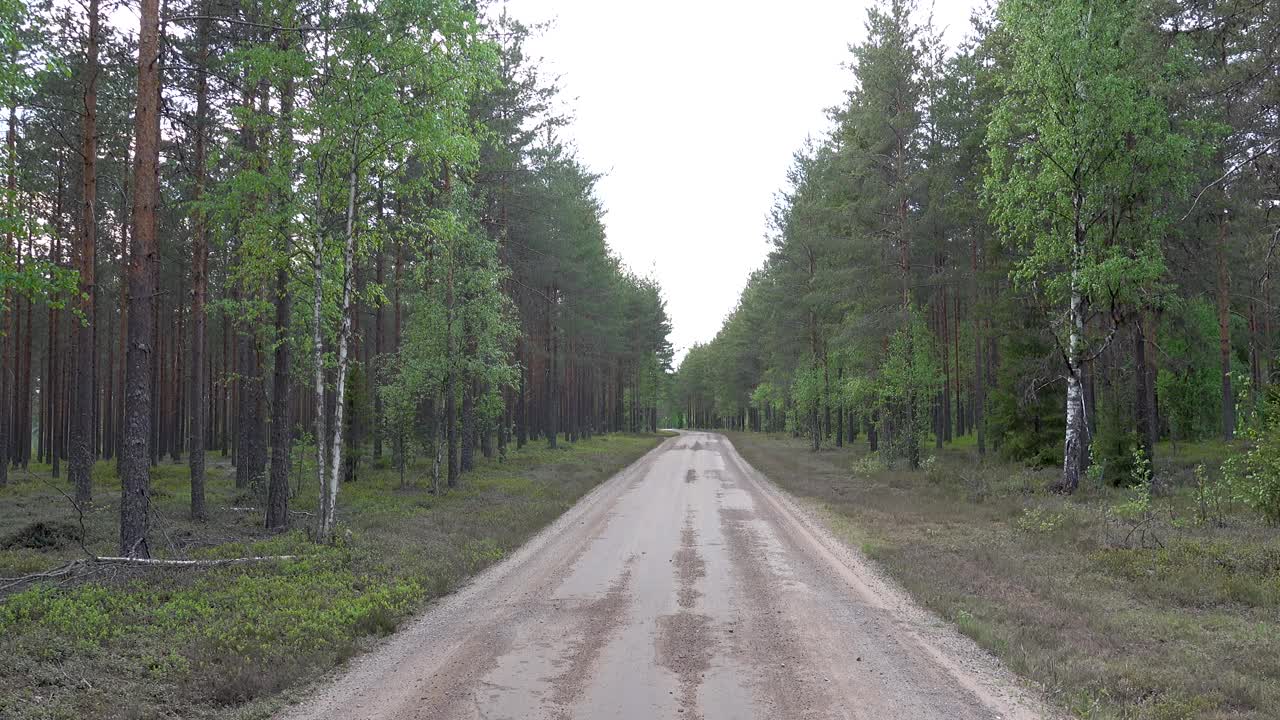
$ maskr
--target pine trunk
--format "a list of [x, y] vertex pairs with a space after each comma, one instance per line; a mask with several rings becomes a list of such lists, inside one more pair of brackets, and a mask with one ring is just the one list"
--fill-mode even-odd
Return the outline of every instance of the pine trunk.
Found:
[[[194, 162], [192, 281], [192, 333], [190, 353], [191, 371], [189, 461], [191, 494], [190, 513], [193, 519], [204, 519], [207, 515], [205, 499], [205, 453], [207, 408], [204, 390], [206, 362], [205, 356], [207, 325], [206, 303], [208, 288], [208, 245], [205, 213], [199, 205], [203, 198], [207, 178], [206, 167], [206, 140], [208, 117], [208, 67], [210, 21], [207, 17], [199, 20], [197, 30], [198, 40]], [[201, 11], [207, 16], [209, 12], [208, 2], [203, 2]]]
[[[10, 310], [14, 298], [7, 287], [3, 289], [4, 296], [0, 298], [0, 312], [3, 312], [3, 325], [0, 325], [0, 360], [5, 365], [0, 370], [0, 487], [7, 485], [9, 463], [11, 454], [10, 441], [11, 429], [10, 424], [10, 388], [16, 385], [12, 367], [8, 360], [10, 346], [13, 342], [13, 314]], [[16, 107], [10, 107], [6, 137], [8, 168], [7, 186], [11, 203], [16, 189]], [[10, 230], [5, 237], [5, 253], [13, 253], [13, 234]]]
[[96, 125], [97, 103], [96, 91], [98, 70], [99, 0], [89, 0], [87, 8], [88, 26], [84, 67], [82, 71], [84, 113], [82, 117], [82, 190], [79, 241], [76, 254], [79, 277], [79, 295], [77, 303], [81, 317], [73, 319], [75, 343], [75, 386], [74, 390], [72, 446], [68, 474], [75, 491], [75, 499], [78, 506], [83, 506], [92, 500], [92, 470], [94, 459], [93, 437], [94, 433], [94, 350], [96, 215]]
[[132, 246], [129, 268], [129, 319], [125, 398], [124, 449], [121, 459], [121, 479], [122, 485], [120, 551], [125, 557], [150, 557], [147, 538], [150, 510], [150, 455], [152, 402], [152, 359], [154, 348], [154, 307], [159, 265], [156, 229], [158, 192], [160, 69], [159, 0], [140, 0], [139, 65], [135, 132], [134, 194]]
[[[275, 323], [275, 346], [271, 428], [270, 476], [265, 523], [268, 530], [283, 530], [289, 526], [288, 502], [290, 493], [289, 480], [293, 418], [292, 413], [291, 351], [289, 344], [289, 334], [291, 322], [291, 299], [288, 282], [288, 273], [283, 263], [276, 272]], [[292, 126], [294, 99], [294, 81], [291, 75], [286, 79], [282, 90], [279, 127], [282, 161], [288, 169], [289, 178], [293, 178]], [[292, 252], [292, 233], [289, 221], [285, 221], [281, 230], [282, 257], [289, 258]], [[288, 53], [291, 35], [284, 32], [281, 36], [281, 49]]]

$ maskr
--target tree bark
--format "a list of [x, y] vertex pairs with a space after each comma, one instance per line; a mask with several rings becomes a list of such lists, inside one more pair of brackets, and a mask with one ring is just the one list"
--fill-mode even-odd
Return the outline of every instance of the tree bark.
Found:
[[1235, 436], [1235, 401], [1231, 375], [1230, 290], [1230, 276], [1227, 257], [1228, 220], [1225, 213], [1220, 220], [1219, 235], [1217, 250], [1217, 303], [1219, 334], [1219, 347], [1221, 378], [1221, 404], [1222, 438], [1229, 443]]
[[160, 135], [159, 0], [140, 0], [139, 66], [135, 128], [134, 194], [132, 248], [129, 269], [129, 335], [127, 358], [125, 403], [124, 450], [121, 460], [121, 512], [120, 555], [128, 557], [150, 557], [147, 537], [150, 509], [150, 479], [149, 475], [152, 397], [151, 390], [154, 334], [153, 313], [158, 273], [157, 235], [158, 167]]
[[75, 491], [76, 505], [82, 507], [92, 500], [92, 483], [94, 419], [94, 357], [96, 206], [96, 135], [98, 56], [98, 40], [100, 21], [99, 0], [88, 0], [88, 30], [85, 49], [85, 64], [82, 71], [83, 93], [82, 138], [82, 188], [79, 241], [76, 254], [79, 279], [79, 295], [76, 303], [80, 316], [73, 318], [75, 345], [75, 386], [74, 390], [72, 446], [68, 474]]
[[[973, 370], [974, 390], [974, 412], [973, 423], [976, 435], [977, 449], [980, 456], [985, 455], [986, 445], [984, 416], [985, 412], [985, 389], [984, 376], [986, 369], [983, 348], [984, 341], [979, 313], [979, 304], [980, 282], [978, 274], [979, 264], [979, 241], [976, 232], [971, 243], [971, 273], [973, 285], [971, 307], [972, 322], [974, 338], [974, 366]], [[959, 384], [960, 378], [957, 369], [956, 379]], [[958, 324], [960, 320], [957, 316], [954, 321]], [[959, 359], [957, 356], [956, 361], [958, 366]]]
[[516, 449], [522, 449], [528, 440], [526, 393], [526, 377], [528, 370], [528, 361], [524, 350], [525, 345], [523, 337], [517, 340], [519, 351], [519, 384], [515, 411], [516, 433]]
[[312, 356], [313, 364], [314, 444], [316, 455], [316, 470], [320, 501], [318, 511], [317, 537], [326, 537], [331, 531], [333, 506], [328, 502], [326, 436], [325, 389], [325, 375], [323, 341], [324, 337], [323, 330], [324, 240], [317, 230], [313, 253]]
[[[374, 361], [372, 365], [374, 371], [372, 377], [374, 408], [373, 435], [373, 456], [376, 460], [382, 458], [384, 439], [383, 404], [378, 376], [381, 369], [385, 350], [384, 343], [384, 302], [378, 302], [374, 312]], [[385, 283], [384, 254], [381, 248], [376, 251], [375, 264], [375, 277], [377, 285], [381, 290]]]
[[[271, 428], [271, 449], [270, 472], [265, 523], [268, 530], [283, 530], [289, 526], [288, 502], [290, 493], [289, 480], [293, 418], [292, 414], [291, 351], [289, 344], [289, 334], [291, 322], [291, 300], [287, 267], [292, 253], [292, 233], [290, 221], [286, 219], [282, 222], [281, 243], [281, 258], [276, 272], [275, 323], [275, 347]], [[292, 118], [295, 89], [294, 80], [291, 74], [285, 81], [282, 89], [279, 125], [279, 141], [281, 148], [281, 162], [285, 164], [287, 175], [293, 181], [293, 165]], [[281, 33], [281, 50], [287, 53], [290, 48], [291, 34]]]
[[462, 430], [460, 454], [460, 472], [468, 472], [474, 468], [474, 462], [477, 428], [475, 408], [475, 383], [464, 379], [462, 383]]
[[197, 27], [196, 109], [194, 135], [193, 249], [192, 256], [192, 333], [190, 353], [191, 371], [189, 461], [191, 494], [190, 513], [193, 519], [204, 519], [207, 514], [205, 499], [205, 453], [207, 409], [205, 387], [207, 317], [206, 304], [208, 285], [208, 247], [206, 217], [201, 205], [207, 180], [206, 152], [208, 113], [208, 64], [210, 23], [207, 0]]
[[[951, 391], [953, 374], [951, 370], [951, 362], [952, 354], [947, 343], [943, 342], [941, 359], [944, 371], [944, 381], [940, 407], [940, 436], [937, 441], [937, 448], [941, 448], [943, 442], [950, 442], [953, 438]], [[940, 318], [941, 328], [940, 336], [944, 338], [948, 337], [951, 324], [948, 311], [947, 294], [945, 286], [942, 290], [941, 314]], [[960, 321], [959, 317], [954, 317], [954, 323], [958, 326]], [[960, 379], [956, 374], [955, 380], [958, 387]], [[960, 358], [956, 357], [957, 365]]]
[[[25, 324], [26, 332], [22, 336], [22, 378], [19, 385], [22, 403], [22, 409], [19, 420], [21, 430], [17, 438], [19, 455], [22, 469], [28, 469], [31, 451], [32, 395], [32, 339], [34, 334], [33, 317], [33, 303], [31, 299], [24, 299], [22, 303], [25, 311]], [[26, 252], [26, 263], [35, 257], [33, 233], [28, 229]]]
[[1137, 427], [1141, 446], [1145, 457], [1154, 462], [1154, 451], [1157, 435], [1157, 421], [1155, 410], [1154, 378], [1148, 353], [1152, 346], [1152, 340], [1148, 335], [1154, 331], [1149, 322], [1149, 316], [1145, 313], [1140, 313], [1135, 320], [1135, 378]]
[[[262, 364], [260, 360], [256, 320], [250, 317], [245, 306], [241, 305], [237, 313], [234, 339], [236, 358], [237, 395], [235, 473], [236, 487], [242, 489], [262, 480], [265, 469], [264, 431], [261, 407], [264, 388]], [[246, 119], [240, 130], [240, 142], [246, 157], [245, 163], [251, 163], [260, 151], [257, 132]], [[268, 93], [264, 80], [256, 86], [251, 85], [246, 73], [242, 108], [246, 114], [254, 112], [256, 98], [266, 103]], [[249, 300], [257, 295], [258, 289], [248, 286], [245, 278], [237, 278], [233, 291], [233, 299], [239, 303]], [[236, 248], [240, 251], [242, 241], [237, 237]], [[264, 198], [255, 198], [261, 203]]]
[[1086, 434], [1081, 373], [1084, 353], [1084, 341], [1085, 299], [1080, 284], [1079, 276], [1084, 248], [1084, 230], [1077, 224], [1071, 273], [1069, 318], [1070, 328], [1067, 351], [1067, 370], [1066, 419], [1063, 468], [1062, 474], [1054, 489], [1063, 493], [1072, 493], [1078, 488], [1081, 477]]
[[[0, 369], [0, 487], [7, 485], [9, 461], [11, 453], [10, 442], [10, 388], [17, 384], [12, 368], [8, 360], [10, 346], [13, 342], [13, 313], [10, 309], [13, 301], [12, 294], [6, 286], [0, 299], [1, 310], [3, 314], [3, 325], [0, 329], [0, 360], [4, 361], [4, 367]], [[6, 139], [8, 173], [7, 185], [10, 204], [16, 190], [16, 127], [17, 121], [16, 106], [10, 106]], [[13, 246], [13, 233], [8, 231], [5, 240], [5, 252], [11, 254]]]
[[557, 344], [555, 335], [554, 314], [554, 288], [549, 288], [547, 308], [548, 318], [547, 324], [548, 334], [548, 369], [547, 432], [548, 444], [551, 449], [557, 449], [557, 440], [559, 413], [559, 397], [557, 361]]
[[342, 458], [346, 383], [349, 363], [348, 346], [352, 332], [351, 310], [355, 257], [355, 217], [358, 177], [357, 152], [353, 146], [349, 176], [348, 200], [342, 274], [341, 322], [337, 351], [337, 375], [335, 391], [335, 413], [331, 456], [326, 487], [322, 491], [321, 501], [323, 522], [317, 534], [318, 542], [328, 542], [332, 540], [336, 517], [336, 497], [343, 467]]

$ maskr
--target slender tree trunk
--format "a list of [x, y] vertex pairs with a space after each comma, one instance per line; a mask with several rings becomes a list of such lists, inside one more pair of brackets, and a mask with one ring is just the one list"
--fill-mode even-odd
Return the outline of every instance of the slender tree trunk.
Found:
[[[942, 342], [942, 362], [944, 370], [944, 382], [940, 412], [942, 441], [950, 442], [953, 438], [951, 391], [953, 374], [951, 370], [951, 353], [946, 342]], [[947, 338], [952, 324], [948, 315], [947, 293], [945, 287], [942, 292], [941, 313], [941, 338]], [[958, 325], [960, 318], [956, 317], [954, 321]], [[959, 376], [954, 378], [959, 384]]]
[[[288, 502], [290, 493], [289, 480], [293, 418], [292, 413], [291, 351], [289, 344], [289, 334], [291, 322], [291, 301], [286, 264], [282, 262], [276, 272], [275, 323], [275, 350], [272, 406], [270, 478], [265, 522], [269, 530], [287, 529], [289, 522]], [[292, 118], [295, 91], [294, 80], [291, 74], [285, 81], [281, 94], [279, 129], [280, 154], [289, 178], [293, 179], [293, 136]], [[281, 234], [282, 258], [290, 258], [292, 251], [292, 229], [289, 220], [284, 220]], [[281, 49], [286, 53], [290, 50], [291, 34], [281, 33]], [[286, 20], [292, 21], [294, 14], [291, 7], [286, 13]], [[287, 200], [276, 199], [287, 207]]]
[[221, 329], [222, 343], [220, 383], [221, 406], [219, 434], [221, 455], [225, 457], [232, 453], [232, 462], [235, 462], [232, 436], [234, 428], [232, 417], [234, 380], [233, 375], [233, 362], [230, 347], [230, 328], [232, 321], [230, 314], [224, 310], [222, 317]]
[[823, 367], [823, 425], [822, 434], [824, 438], [829, 436], [831, 433], [832, 420], [830, 396], [830, 388], [829, 365], [827, 355], [824, 348], [822, 357]]
[[[973, 286], [970, 310], [974, 337], [974, 366], [973, 370], [974, 396], [974, 412], [973, 423], [976, 434], [978, 452], [980, 456], [985, 455], [986, 449], [984, 414], [985, 408], [985, 395], [984, 374], [986, 370], [983, 349], [984, 340], [979, 312], [979, 304], [980, 280], [978, 275], [979, 265], [979, 241], [976, 232], [971, 243], [971, 273]], [[956, 382], [961, 382], [958, 368], [959, 358], [956, 357], [957, 367]], [[957, 316], [954, 323], [959, 324], [960, 320]]]
[[[404, 254], [403, 241], [397, 235], [396, 246], [396, 254], [394, 267], [393, 322], [393, 329], [394, 349], [399, 351], [402, 340], [402, 308], [401, 293], [403, 281]], [[399, 207], [400, 200], [396, 200]]]
[[[486, 458], [493, 458], [493, 424], [487, 420], [482, 426], [477, 419], [476, 422], [478, 427], [479, 443], [482, 456]], [[486, 385], [483, 387], [477, 384], [475, 401], [478, 401], [486, 395], [489, 391]]]
[[[184, 422], [186, 397], [186, 386], [183, 381], [185, 370], [184, 365], [185, 349], [183, 343], [185, 336], [185, 317], [181, 303], [175, 303], [176, 322], [173, 335], [172, 372], [172, 385], [174, 389], [174, 403], [172, 409], [172, 426], [170, 434], [170, 450], [171, 460], [175, 463], [181, 462], [181, 454], [183, 450], [183, 436], [186, 426]], [[183, 294], [180, 281], [179, 298]]]
[[[1251, 299], [1248, 306], [1249, 362], [1251, 383], [1250, 388], [1250, 398], [1256, 401], [1265, 386], [1265, 378], [1262, 370], [1261, 349], [1263, 338], [1260, 328], [1261, 324], [1257, 315], [1257, 299]], [[1256, 297], [1265, 297], [1260, 286]]]
[[117, 463], [117, 474], [121, 475], [123, 457], [125, 429], [124, 425], [126, 385], [128, 322], [128, 279], [127, 274], [130, 267], [130, 245], [131, 215], [128, 211], [127, 194], [122, 194], [121, 218], [130, 218], [121, 222], [120, 233], [119, 313], [117, 333], [115, 385], [117, 389], [113, 411], [115, 428], [113, 440]]
[[[233, 300], [238, 304], [234, 338], [237, 393], [235, 472], [236, 487], [242, 489], [261, 480], [265, 469], [263, 419], [260, 412], [263, 389], [263, 373], [259, 357], [257, 322], [249, 316], [247, 307], [258, 294], [258, 288], [250, 287], [244, 278], [236, 280], [233, 286]], [[245, 163], [252, 163], [260, 151], [257, 132], [246, 119], [240, 129], [240, 144], [246, 157]], [[265, 81], [256, 85], [251, 85], [246, 72], [242, 100], [242, 109], [246, 114], [255, 112], [256, 97], [267, 100]], [[241, 260], [242, 240], [237, 236], [235, 243], [236, 251], [233, 256]], [[256, 196], [252, 202], [261, 203], [264, 199]], [[234, 230], [238, 236], [242, 230], [238, 227]]]
[[325, 387], [325, 376], [323, 343], [324, 301], [323, 295], [324, 275], [324, 240], [318, 230], [313, 251], [312, 358], [313, 362], [314, 442], [316, 454], [317, 477], [320, 500], [318, 511], [317, 538], [327, 538], [332, 531], [332, 519], [333, 505], [328, 501], [326, 436]]
[[[844, 443], [845, 413], [842, 388], [843, 388], [843, 366], [837, 368], [837, 384], [840, 389], [841, 399], [838, 405], [836, 419], [835, 441], [837, 447], [843, 447]], [[757, 427], [752, 429], [759, 430], [757, 422]]]
[[[373, 383], [374, 389], [373, 456], [376, 460], [382, 458], [384, 441], [383, 402], [377, 375], [382, 368], [384, 348], [384, 302], [378, 302], [374, 312], [374, 372]], [[375, 265], [375, 277], [378, 287], [382, 288], [385, 284], [384, 253], [380, 247], [376, 252]]]
[[[16, 385], [12, 366], [8, 361], [10, 344], [13, 344], [13, 313], [10, 309], [14, 300], [12, 293], [5, 287], [0, 301], [3, 323], [0, 327], [0, 358], [5, 366], [0, 369], [0, 487], [7, 485], [9, 463], [11, 452], [9, 439], [11, 434], [10, 419], [10, 388]], [[16, 127], [17, 121], [16, 106], [10, 106], [6, 139], [8, 173], [7, 174], [8, 202], [12, 204], [16, 191]], [[13, 253], [13, 234], [10, 230], [5, 236], [5, 253]]]
[[335, 523], [337, 494], [343, 467], [342, 458], [346, 383], [349, 363], [348, 348], [352, 332], [351, 310], [355, 257], [355, 211], [358, 176], [357, 154], [353, 146], [349, 176], [348, 200], [342, 275], [341, 323], [337, 351], [337, 374], [335, 392], [335, 413], [331, 456], [327, 484], [322, 493], [321, 499], [323, 523], [317, 535], [318, 542], [328, 542], [332, 539]]
[[154, 351], [151, 355], [152, 401], [151, 423], [150, 462], [154, 468], [158, 463], [158, 456], [160, 445], [161, 417], [160, 410], [164, 399], [162, 377], [164, 346], [164, 340], [160, 332], [160, 308], [161, 302], [159, 273], [157, 268], [151, 326], [154, 340]]
[[444, 433], [446, 445], [446, 487], [451, 488], [457, 487], [459, 471], [458, 452], [458, 423], [456, 399], [457, 388], [456, 373], [452, 368], [447, 375], [445, 385], [444, 420], [445, 428]]
[[1147, 355], [1150, 345], [1148, 334], [1153, 331], [1148, 321], [1148, 316], [1144, 313], [1139, 313], [1135, 321], [1134, 355], [1135, 365], [1135, 407], [1139, 440], [1145, 457], [1154, 462], [1154, 450], [1157, 432], [1154, 402], [1154, 378], [1151, 373], [1150, 360]]
[[468, 472], [474, 468], [474, 461], [477, 427], [475, 412], [475, 382], [463, 379], [462, 386], [462, 429], [460, 455], [460, 472]]
[[76, 302], [81, 316], [73, 319], [75, 346], [75, 386], [74, 390], [72, 446], [68, 474], [75, 491], [76, 504], [82, 507], [92, 500], [94, 377], [94, 352], [96, 211], [96, 135], [98, 56], [98, 42], [100, 19], [99, 0], [89, 0], [87, 9], [88, 23], [84, 67], [82, 71], [83, 93], [82, 137], [82, 190], [79, 241], [76, 254], [79, 279], [79, 296]]
[[206, 17], [199, 19], [197, 29], [196, 108], [194, 138], [193, 248], [192, 253], [192, 332], [190, 354], [191, 369], [189, 462], [191, 495], [190, 512], [193, 519], [204, 519], [207, 514], [205, 499], [205, 456], [207, 401], [204, 391], [205, 381], [207, 332], [208, 250], [206, 217], [201, 205], [207, 180], [206, 153], [208, 114], [208, 65], [210, 25], [208, 0], [202, 3], [202, 12]]
[[134, 194], [132, 248], [129, 270], [129, 336], [127, 358], [124, 431], [126, 436], [121, 464], [122, 485], [120, 551], [125, 557], [150, 557], [147, 539], [150, 510], [150, 458], [152, 394], [152, 358], [154, 347], [153, 307], [155, 302], [159, 264], [156, 230], [159, 193], [158, 183], [160, 72], [159, 0], [140, 0], [139, 67], [135, 129]]
[[[47, 447], [50, 460], [52, 478], [60, 478], [61, 444], [64, 434], [64, 428], [62, 423], [63, 365], [65, 361], [61, 340], [61, 310], [49, 304], [47, 326], [50, 382], [47, 390], [50, 398], [49, 411], [49, 426]], [[63, 239], [64, 179], [63, 166], [60, 155], [57, 165], [57, 191], [55, 203], [55, 216], [53, 221], [54, 237], [50, 247], [50, 265], [61, 266]]]
[[[271, 427], [271, 460], [266, 517], [266, 527], [271, 530], [281, 530], [288, 526], [289, 477], [291, 457], [292, 417], [289, 333], [291, 318], [291, 301], [289, 293], [287, 272], [282, 268], [277, 270], [276, 287], [276, 308], [275, 324], [276, 338]], [[291, 243], [287, 233], [284, 240], [286, 256]]]
[[[22, 339], [22, 370], [23, 376], [19, 387], [22, 394], [22, 412], [20, 418], [22, 430], [18, 438], [21, 461], [21, 466], [25, 471], [29, 464], [31, 451], [32, 419], [32, 341], [34, 333], [33, 318], [33, 302], [29, 299], [24, 299], [25, 320], [24, 325], [26, 331]], [[34, 239], [28, 229], [26, 262], [35, 258]]]
[[1232, 357], [1230, 322], [1230, 274], [1227, 259], [1228, 220], [1224, 214], [1220, 221], [1220, 230], [1217, 251], [1218, 276], [1217, 281], [1217, 302], [1219, 333], [1219, 348], [1221, 371], [1221, 402], [1222, 436], [1225, 441], [1232, 441], [1235, 433], [1235, 401], [1231, 375]]
[[550, 449], [557, 449], [557, 442], [559, 411], [559, 396], [557, 360], [557, 341], [555, 336], [554, 313], [554, 289], [549, 289], [549, 299], [547, 304], [548, 322], [548, 361], [549, 365], [548, 376], [547, 427], [547, 435]]
[[516, 443], [517, 449], [522, 449], [527, 442], [528, 434], [527, 398], [526, 378], [528, 371], [528, 361], [525, 350], [525, 342], [523, 337], [517, 340], [519, 351], [520, 364], [519, 369], [519, 386], [516, 401]]

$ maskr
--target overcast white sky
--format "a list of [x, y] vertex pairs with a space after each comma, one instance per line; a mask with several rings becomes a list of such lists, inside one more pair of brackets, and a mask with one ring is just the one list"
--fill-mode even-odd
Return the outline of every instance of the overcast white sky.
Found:
[[[636, 273], [656, 275], [664, 290], [674, 328], [672, 339], [678, 361], [692, 343], [710, 341], [733, 306], [748, 276], [767, 256], [766, 219], [775, 192], [782, 187], [792, 155], [809, 135], [819, 136], [828, 126], [824, 110], [839, 103], [851, 85], [848, 45], [863, 39], [867, 0], [793, 0], [778, 2], [715, 0], [653, 0], [635, 3], [604, 0], [508, 0], [509, 13], [527, 23], [554, 20], [554, 25], [531, 45], [531, 55], [543, 57], [549, 71], [560, 75], [562, 91], [576, 120], [567, 132], [590, 168], [607, 174], [600, 184], [610, 244]], [[937, 0], [933, 18], [953, 47], [967, 32], [969, 15], [978, 0]]]

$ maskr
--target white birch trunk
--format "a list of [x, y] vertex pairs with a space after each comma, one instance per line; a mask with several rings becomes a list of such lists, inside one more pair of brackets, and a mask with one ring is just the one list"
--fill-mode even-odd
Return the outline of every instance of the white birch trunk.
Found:
[[[1069, 319], [1070, 328], [1067, 349], [1067, 362], [1066, 423], [1064, 445], [1063, 473], [1056, 488], [1059, 492], [1072, 493], [1078, 488], [1082, 471], [1085, 437], [1084, 398], [1081, 374], [1083, 365], [1085, 310], [1085, 299], [1080, 280], [1080, 271], [1084, 261], [1085, 232], [1077, 219], [1072, 252]], [[1078, 218], [1082, 201], [1077, 197], [1075, 204]]]
[[339, 335], [337, 353], [337, 374], [335, 392], [335, 411], [331, 461], [324, 500], [328, 504], [321, 510], [328, 523], [327, 532], [323, 533], [319, 539], [326, 542], [331, 540], [336, 512], [336, 502], [342, 465], [342, 451], [344, 436], [345, 383], [349, 361], [348, 346], [352, 327], [350, 312], [352, 289], [355, 242], [355, 209], [358, 175], [354, 151], [349, 175], [349, 186], [343, 266], [343, 279], [341, 309], [341, 327]]
[[323, 260], [324, 244], [323, 237], [317, 234], [313, 264], [313, 350], [315, 419], [314, 423], [319, 501], [318, 523], [316, 536], [317, 540], [323, 542], [331, 536], [333, 523], [331, 512], [333, 505], [328, 498], [326, 478], [326, 457], [325, 436], [326, 432], [324, 398], [323, 317]]

